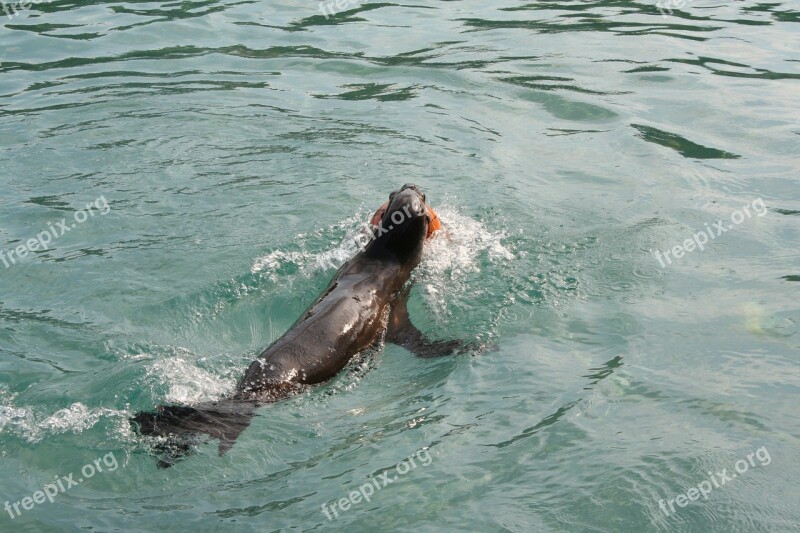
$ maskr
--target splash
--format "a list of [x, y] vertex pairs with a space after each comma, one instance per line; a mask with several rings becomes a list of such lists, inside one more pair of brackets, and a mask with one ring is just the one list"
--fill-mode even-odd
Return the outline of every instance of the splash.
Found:
[[[358, 243], [360, 238], [370, 230], [367, 221], [369, 213], [362, 210], [350, 217], [329, 227], [310, 234], [300, 234], [294, 245], [300, 250], [276, 250], [256, 259], [250, 269], [253, 274], [259, 273], [268, 277], [274, 282], [278, 281], [280, 276], [298, 271], [307, 276], [323, 271], [337, 269], [357, 254], [359, 250]], [[326, 248], [319, 252], [311, 251], [321, 247]]]
[[421, 263], [414, 275], [414, 279], [421, 284], [427, 303], [438, 316], [448, 315], [449, 301], [453, 298], [459, 298], [474, 290], [468, 283], [468, 276], [472, 273], [480, 273], [483, 260], [492, 263], [500, 263], [515, 260], [515, 254], [502, 243], [508, 235], [503, 231], [492, 231], [483, 224], [458, 212], [455, 208], [448, 206], [437, 207], [444, 228], [425, 246]]
[[118, 419], [122, 420], [127, 418], [127, 411], [103, 408], [96, 408], [92, 409], [80, 402], [73, 403], [69, 407], [58, 410], [52, 414], [42, 414], [28, 407], [20, 407], [13, 405], [16, 395], [8, 394], [5, 390], [0, 390], [0, 434], [9, 434], [18, 436], [31, 443], [36, 443], [48, 436], [67, 433], [79, 434], [93, 427], [104, 418]]
[[443, 221], [443, 230], [425, 246], [421, 268], [424, 276], [432, 278], [459, 277], [468, 272], [479, 272], [479, 258], [483, 253], [492, 261], [505, 261], [514, 259], [514, 255], [501, 241], [508, 236], [503, 231], [492, 232], [481, 223], [461, 214], [453, 208], [446, 206], [439, 208], [440, 217]]
[[[501, 242], [508, 236], [502, 231], [491, 231], [480, 222], [463, 215], [455, 208], [445, 205], [435, 207], [444, 228], [426, 243], [422, 261], [418, 270], [417, 280], [427, 284], [435, 290], [444, 289], [447, 283], [463, 278], [468, 272], [480, 272], [480, 259], [485, 256], [490, 261], [506, 261], [514, 259], [514, 254]], [[276, 282], [280, 276], [294, 270], [307, 275], [338, 268], [357, 254], [359, 238], [368, 230], [367, 219], [370, 213], [362, 211], [324, 230], [298, 236], [296, 245], [301, 249], [296, 251], [276, 250], [254, 261], [251, 272], [264, 274]], [[334, 244], [318, 252], [311, 251], [322, 238]]]
[[[231, 391], [235, 386], [236, 380], [232, 377], [224, 377], [198, 367], [187, 356], [178, 355], [155, 361], [147, 370], [147, 377], [156, 384], [156, 388], [167, 388], [163, 399], [168, 403], [190, 405], [218, 399]], [[190, 353], [186, 349], [178, 349], [179, 353]]]
[[251, 273], [267, 272], [274, 281], [277, 281], [277, 273], [287, 265], [292, 265], [299, 266], [305, 264], [308, 258], [308, 254], [303, 252], [287, 252], [280, 250], [276, 250], [266, 255], [256, 259], [251, 268]]

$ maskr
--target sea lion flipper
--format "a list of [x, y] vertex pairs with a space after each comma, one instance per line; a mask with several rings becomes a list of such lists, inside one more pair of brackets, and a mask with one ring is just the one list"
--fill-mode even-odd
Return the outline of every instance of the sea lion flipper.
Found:
[[411, 321], [408, 313], [407, 302], [410, 292], [410, 285], [399, 293], [392, 307], [387, 328], [386, 340], [403, 347], [422, 358], [430, 358], [449, 355], [468, 347], [470, 343], [460, 340], [450, 340], [430, 341]]
[[155, 412], [139, 412], [130, 421], [136, 424], [140, 433], [161, 438], [153, 448], [162, 455], [158, 463], [159, 468], [168, 468], [190, 453], [193, 446], [200, 443], [200, 435], [206, 435], [219, 440], [219, 454], [222, 455], [229, 450], [241, 432], [247, 428], [254, 413], [255, 406], [249, 403], [223, 400], [191, 407], [187, 406], [167, 405], [159, 406]]

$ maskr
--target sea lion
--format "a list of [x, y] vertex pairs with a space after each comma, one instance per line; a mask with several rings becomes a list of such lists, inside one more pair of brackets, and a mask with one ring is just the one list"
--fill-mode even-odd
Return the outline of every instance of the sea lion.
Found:
[[338, 271], [328, 287], [289, 330], [262, 352], [248, 368], [231, 396], [217, 401], [194, 406], [159, 406], [155, 412], [140, 412], [131, 419], [142, 434], [164, 437], [157, 448], [166, 454], [158, 466], [167, 468], [188, 451], [199, 435], [206, 434], [218, 439], [220, 456], [226, 452], [249, 423], [257, 407], [289, 397], [309, 386], [327, 381], [341, 371], [356, 354], [385, 340], [404, 347], [420, 357], [433, 357], [450, 354], [466, 345], [461, 340], [431, 341], [410, 322], [407, 309], [410, 275], [421, 259], [424, 241], [441, 226], [435, 213], [426, 203], [426, 197], [416, 185], [407, 184], [390, 194], [389, 199], [374, 215], [370, 242]]

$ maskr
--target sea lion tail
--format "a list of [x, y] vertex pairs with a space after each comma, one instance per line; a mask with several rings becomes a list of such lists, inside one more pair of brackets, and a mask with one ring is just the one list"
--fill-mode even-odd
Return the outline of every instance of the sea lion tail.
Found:
[[141, 434], [162, 438], [153, 447], [160, 453], [159, 468], [166, 468], [172, 466], [190, 452], [192, 446], [199, 443], [201, 434], [219, 439], [219, 455], [226, 453], [233, 445], [241, 432], [248, 427], [254, 412], [254, 405], [247, 403], [224, 400], [222, 401], [194, 406], [161, 405], [153, 412], [140, 412], [130, 419]]

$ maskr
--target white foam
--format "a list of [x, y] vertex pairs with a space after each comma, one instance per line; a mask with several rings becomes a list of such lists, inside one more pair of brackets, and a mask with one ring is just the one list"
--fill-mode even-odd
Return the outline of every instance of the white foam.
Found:
[[276, 250], [268, 254], [255, 260], [251, 268], [251, 273], [256, 273], [266, 271], [274, 276], [276, 271], [285, 265], [290, 263], [300, 266], [307, 262], [307, 254], [302, 252], [287, 252], [280, 250]]
[[19, 436], [32, 443], [38, 442], [47, 436], [71, 432], [75, 434], [79, 434], [95, 425], [103, 418], [127, 418], [127, 411], [103, 408], [92, 409], [79, 402], [74, 403], [49, 415], [38, 413], [28, 407], [18, 407], [13, 405], [15, 395], [10, 395], [0, 390], [0, 433], [9, 433]]
[[105, 408], [90, 409], [82, 403], [78, 402], [67, 408], [57, 411], [52, 415], [44, 419], [38, 426], [39, 429], [44, 431], [49, 434], [71, 432], [77, 434], [92, 427], [104, 416], [124, 416], [124, 412]]
[[455, 208], [446, 205], [437, 208], [437, 213], [442, 223], [442, 229], [426, 244], [421, 262], [415, 274], [415, 280], [422, 285], [426, 300], [433, 310], [439, 315], [447, 314], [449, 298], [465, 295], [471, 288], [464, 282], [467, 274], [480, 272], [480, 261], [484, 256], [491, 262], [512, 261], [516, 255], [501, 242], [508, 236], [504, 231], [491, 231], [480, 222], [459, 213]]
[[501, 242], [507, 235], [503, 231], [492, 232], [481, 223], [461, 214], [453, 208], [445, 206], [436, 210], [443, 225], [442, 231], [437, 234], [426, 244], [421, 265], [423, 274], [430, 277], [459, 276], [467, 272], [479, 272], [478, 257], [485, 252], [490, 261], [513, 260], [515, 255]]
[[[357, 239], [361, 235], [366, 235], [368, 231], [367, 213], [360, 212], [327, 228], [316, 232], [310, 235], [302, 234], [297, 236], [295, 244], [299, 246], [299, 251], [276, 250], [256, 259], [251, 268], [251, 273], [260, 273], [268, 275], [273, 282], [278, 281], [278, 272], [285, 267], [293, 265], [306, 275], [321, 271], [339, 268], [359, 251]], [[316, 247], [314, 240], [324, 238], [329, 241], [333, 235], [344, 233], [333, 246], [320, 252], [312, 252], [307, 249]]]
[[[187, 357], [179, 355], [156, 361], [147, 369], [147, 376], [168, 389], [164, 398], [167, 403], [185, 404], [189, 405], [219, 399], [235, 387], [236, 379], [221, 377], [194, 365]], [[189, 350], [184, 350], [187, 354]]]

